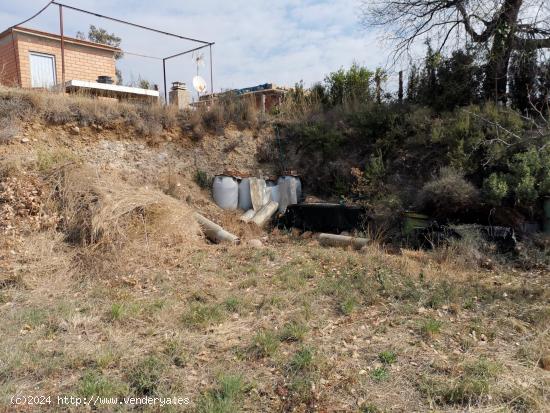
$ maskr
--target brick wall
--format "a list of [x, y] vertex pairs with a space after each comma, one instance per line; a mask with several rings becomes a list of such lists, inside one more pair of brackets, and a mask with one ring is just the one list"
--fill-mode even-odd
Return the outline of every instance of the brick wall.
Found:
[[17, 50], [14, 50], [11, 34], [0, 39], [0, 83], [9, 86], [14, 86], [18, 84], [18, 73], [16, 61], [16, 56]]
[[[115, 80], [115, 60], [113, 51], [99, 49], [92, 47], [65, 42], [65, 53], [66, 81], [73, 80], [96, 81], [99, 76], [103, 75], [110, 76]], [[21, 74], [22, 87], [31, 87], [30, 52], [35, 52], [53, 55], [55, 56], [56, 71], [57, 82], [61, 84], [62, 78], [62, 64], [60, 40], [40, 37], [23, 33], [16, 33], [17, 45], [20, 58], [19, 62]]]

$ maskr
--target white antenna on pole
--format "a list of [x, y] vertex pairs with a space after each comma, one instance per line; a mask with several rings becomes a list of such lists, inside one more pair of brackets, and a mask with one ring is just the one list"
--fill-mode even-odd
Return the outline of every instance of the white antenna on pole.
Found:
[[205, 66], [204, 55], [202, 52], [197, 51], [192, 54], [192, 59], [196, 66], [196, 75], [193, 79], [193, 85], [195, 90], [197, 91], [199, 100], [200, 100], [200, 95], [207, 91], [207, 87], [206, 82], [203, 77], [199, 76], [199, 68]]

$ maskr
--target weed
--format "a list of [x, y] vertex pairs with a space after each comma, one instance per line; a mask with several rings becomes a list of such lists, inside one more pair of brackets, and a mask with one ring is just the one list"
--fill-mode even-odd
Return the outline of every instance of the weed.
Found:
[[229, 297], [225, 300], [224, 305], [227, 311], [234, 313], [238, 313], [242, 310], [243, 306], [243, 305], [242, 301], [238, 298], [234, 297]]
[[315, 384], [314, 380], [311, 376], [306, 374], [307, 375], [300, 375], [293, 377], [289, 387], [292, 394], [292, 398], [295, 403], [300, 404], [309, 404], [314, 400], [315, 396], [313, 390]]
[[96, 397], [111, 397], [124, 396], [127, 390], [127, 386], [121, 382], [113, 380], [94, 370], [89, 370], [81, 377], [78, 388], [78, 392], [79, 396], [87, 398]]
[[430, 318], [423, 321], [420, 326], [420, 331], [422, 335], [426, 338], [432, 338], [441, 332], [442, 322], [438, 320], [432, 319], [434, 318]]
[[344, 315], [348, 315], [352, 314], [357, 305], [357, 301], [354, 296], [349, 296], [347, 297], [346, 297], [340, 302], [339, 307], [340, 312]]
[[100, 369], [106, 369], [112, 367], [116, 365], [120, 359], [120, 354], [109, 348], [105, 351], [98, 354], [95, 360], [95, 365]]
[[171, 361], [174, 365], [178, 367], [182, 367], [186, 365], [187, 359], [187, 355], [183, 346], [180, 340], [174, 339], [168, 339], [165, 343], [163, 353], [168, 356]]
[[312, 349], [308, 347], [303, 347], [296, 352], [290, 361], [288, 367], [288, 371], [293, 374], [300, 372], [309, 371], [313, 367], [314, 363], [314, 354]]
[[210, 186], [211, 180], [208, 176], [207, 172], [197, 169], [195, 172], [194, 179], [195, 183], [202, 189], [208, 189]]
[[386, 365], [390, 365], [393, 364], [397, 361], [397, 356], [395, 352], [391, 351], [384, 351], [378, 354], [379, 361]]
[[489, 394], [491, 382], [497, 375], [500, 370], [499, 365], [484, 358], [464, 364], [462, 368], [462, 372], [458, 378], [454, 380], [445, 379], [439, 380], [433, 378], [425, 379], [420, 389], [431, 398], [440, 403], [455, 404], [468, 404], [478, 402], [485, 396]]
[[371, 371], [370, 375], [373, 380], [377, 382], [381, 382], [387, 380], [389, 377], [389, 372], [387, 368], [385, 367], [378, 367]]
[[20, 132], [20, 128], [16, 120], [10, 117], [8, 118], [0, 118], [0, 144], [5, 144], [9, 143], [17, 137]]
[[164, 371], [165, 367], [164, 363], [155, 356], [149, 356], [135, 365], [128, 373], [128, 379], [131, 387], [137, 396], [153, 396], [158, 395], [158, 387], [160, 378]]
[[363, 413], [382, 413], [382, 410], [381, 410], [375, 405], [371, 403], [370, 403], [366, 405], [362, 407], [361, 406], [360, 412]]
[[217, 386], [214, 388], [209, 390], [202, 395], [198, 403], [197, 410], [200, 413], [231, 413], [239, 411], [237, 403], [246, 389], [245, 383], [240, 375], [223, 375], [218, 378]]
[[125, 315], [126, 311], [125, 305], [121, 303], [113, 303], [110, 308], [108, 313], [108, 317], [110, 321], [118, 321], [122, 319]]
[[256, 357], [260, 358], [273, 356], [277, 350], [279, 345], [279, 340], [276, 334], [269, 330], [261, 330], [254, 336], [252, 345], [250, 349], [251, 353]]
[[79, 160], [77, 156], [74, 153], [67, 149], [60, 148], [53, 150], [37, 150], [37, 158], [36, 165], [38, 170], [43, 172], [47, 172], [73, 162], [78, 162]]
[[250, 288], [257, 287], [258, 283], [258, 282], [257, 278], [253, 277], [249, 277], [238, 284], [238, 288], [242, 289], [246, 289]]
[[279, 339], [282, 341], [292, 342], [295, 341], [302, 341], [305, 334], [308, 330], [307, 326], [299, 322], [295, 321], [291, 321], [283, 326], [282, 330], [279, 334]]
[[184, 324], [190, 327], [197, 328], [205, 327], [222, 321], [224, 317], [224, 314], [221, 307], [216, 304], [193, 303], [187, 311], [182, 316], [182, 320]]

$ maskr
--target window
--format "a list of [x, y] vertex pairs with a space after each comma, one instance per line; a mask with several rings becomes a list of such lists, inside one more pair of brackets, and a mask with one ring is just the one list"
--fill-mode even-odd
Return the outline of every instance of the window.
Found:
[[33, 88], [48, 88], [54, 86], [56, 83], [55, 56], [41, 53], [31, 52], [30, 55], [31, 83]]

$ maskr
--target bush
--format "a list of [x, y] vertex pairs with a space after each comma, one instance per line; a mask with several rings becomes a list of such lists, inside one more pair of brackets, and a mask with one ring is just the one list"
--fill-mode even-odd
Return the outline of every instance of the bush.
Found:
[[461, 173], [454, 169], [449, 167], [445, 167], [440, 170], [439, 177], [425, 184], [420, 193], [419, 198], [419, 203], [423, 209], [435, 210], [440, 213], [447, 212], [455, 212], [472, 205], [478, 198], [478, 191], [473, 184], [467, 181]]
[[202, 189], [208, 189], [210, 186], [211, 180], [206, 172], [202, 170], [197, 169], [195, 172], [194, 179], [195, 183]]
[[485, 199], [491, 204], [496, 206], [500, 205], [502, 201], [508, 194], [509, 188], [505, 177], [500, 174], [496, 173], [492, 173], [489, 177], [484, 180], [482, 189]]

